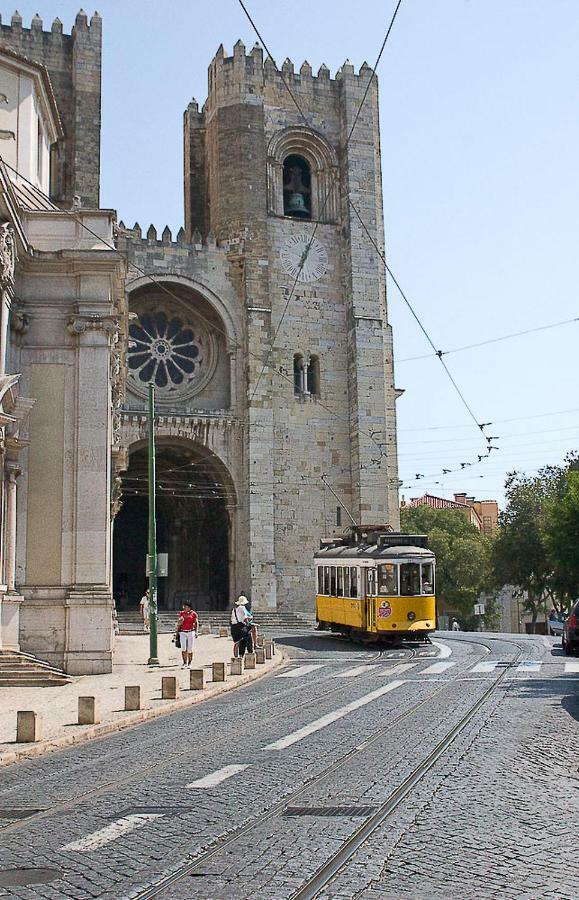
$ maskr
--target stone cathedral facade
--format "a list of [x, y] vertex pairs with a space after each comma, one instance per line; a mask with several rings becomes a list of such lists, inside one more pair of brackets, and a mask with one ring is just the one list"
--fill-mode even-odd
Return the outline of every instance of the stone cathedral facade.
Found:
[[[156, 386], [158, 550], [168, 553], [169, 571], [158, 588], [160, 609], [172, 609], [189, 599], [201, 610], [223, 610], [241, 588], [251, 594], [256, 610], [312, 611], [314, 590], [312, 556], [321, 536], [342, 531], [350, 520], [398, 524], [398, 485], [391, 329], [387, 321], [384, 268], [357, 215], [379, 247], [384, 247], [377, 87], [366, 64], [357, 72], [346, 62], [333, 79], [324, 65], [315, 76], [307, 62], [298, 70], [286, 59], [282, 78], [257, 45], [250, 52], [238, 41], [229, 57], [221, 47], [208, 68], [208, 97], [202, 109], [192, 100], [184, 114], [184, 224], [178, 233], [116, 223], [112, 212], [98, 209], [101, 19], [80, 14], [71, 35], [64, 35], [58, 19], [47, 33], [37, 17], [26, 30], [16, 16], [0, 35], [0, 60], [37, 70], [56, 121], [45, 129], [46, 163], [29, 205], [45, 203], [46, 209], [20, 212], [38, 273], [34, 282], [24, 249], [19, 250], [13, 299], [7, 294], [8, 372], [21, 375], [16, 396], [27, 403], [21, 454], [14, 596], [19, 595], [20, 645], [76, 671], [103, 671], [110, 664], [112, 595], [121, 609], [134, 608], [143, 590], [146, 543], [146, 391], [150, 381]], [[13, 191], [33, 192], [6, 168]], [[50, 637], [37, 623], [50, 610]], [[5, 459], [5, 494], [14, 471]], [[282, 79], [289, 83], [303, 114], [297, 109]], [[67, 633], [76, 664], [66, 657]]]

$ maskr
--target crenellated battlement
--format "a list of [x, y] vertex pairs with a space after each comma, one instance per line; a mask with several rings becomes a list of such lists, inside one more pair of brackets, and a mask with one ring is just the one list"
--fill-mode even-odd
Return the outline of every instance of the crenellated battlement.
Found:
[[0, 46], [44, 66], [50, 78], [65, 136], [58, 144], [53, 158], [51, 198], [57, 205], [70, 208], [78, 196], [83, 207], [99, 207], [100, 166], [101, 68], [102, 21], [97, 11], [90, 19], [82, 8], [77, 14], [70, 34], [64, 33], [63, 24], [59, 18], [54, 19], [49, 31], [45, 31], [43, 21], [38, 14], [33, 17], [29, 27], [25, 27], [19, 11], [14, 12], [8, 24], [3, 24], [0, 17]]
[[9, 24], [4, 24], [0, 14], [0, 25], [4, 34], [8, 29], [15, 34], [19, 34], [30, 40], [41, 38], [44, 43], [50, 41], [51, 37], [58, 39], [65, 38], [73, 39], [77, 33], [85, 33], [88, 37], [92, 36], [100, 43], [102, 32], [102, 18], [96, 10], [90, 20], [84, 10], [80, 9], [76, 16], [75, 21], [70, 34], [64, 34], [62, 21], [57, 17], [52, 23], [50, 31], [45, 31], [42, 18], [37, 14], [33, 15], [29, 28], [23, 26], [23, 18], [17, 10], [13, 13]]
[[210, 232], [204, 240], [199, 230], [193, 232], [191, 241], [187, 240], [186, 232], [183, 227], [179, 228], [174, 241], [171, 229], [166, 225], [160, 233], [152, 223], [144, 234], [140, 225], [137, 221], [130, 229], [121, 219], [117, 227], [117, 235], [120, 240], [126, 240], [134, 242], [139, 241], [146, 245], [151, 245], [161, 247], [179, 247], [199, 252], [210, 250], [214, 250], [219, 247], [224, 250], [229, 250], [228, 246], [220, 247], [214, 235]]
[[246, 47], [240, 39], [234, 46], [232, 55], [228, 56], [222, 44], [218, 49], [208, 68], [209, 105], [213, 96], [221, 90], [246, 85], [250, 91], [258, 87], [262, 89], [269, 84], [273, 86], [283, 86], [284, 80], [294, 89], [318, 91], [323, 90], [334, 91], [345, 78], [360, 79], [366, 81], [372, 76], [372, 70], [366, 61], [361, 65], [357, 73], [349, 60], [345, 61], [332, 79], [329, 68], [323, 62], [314, 76], [311, 64], [306, 59], [297, 70], [292, 60], [286, 58], [279, 72], [269, 55], [264, 60], [264, 50], [257, 42], [250, 52], [246, 54]]

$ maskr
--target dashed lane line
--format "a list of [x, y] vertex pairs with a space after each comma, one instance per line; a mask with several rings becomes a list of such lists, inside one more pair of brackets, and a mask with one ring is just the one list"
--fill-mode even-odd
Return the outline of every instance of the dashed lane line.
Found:
[[456, 665], [456, 662], [438, 662], [429, 666], [420, 673], [423, 674], [440, 674], [446, 671]]
[[309, 665], [304, 665], [291, 669], [276, 676], [278, 678], [296, 678], [304, 676], [315, 670], [322, 668], [324, 664], [313, 664]]
[[274, 751], [282, 750], [300, 741], [314, 733], [330, 725], [354, 711], [380, 698], [389, 692], [401, 686], [407, 682], [401, 680], [392, 682], [359, 698], [352, 702], [329, 713], [301, 728], [266, 746], [261, 749]]
[[361, 665], [336, 674], [331, 677], [338, 678], [349, 678], [356, 677], [360, 675], [368, 672], [379, 667], [376, 665]]
[[492, 673], [498, 664], [499, 660], [492, 660], [479, 663], [471, 669], [471, 673]]
[[517, 672], [522, 674], [526, 674], [530, 672], [538, 672], [541, 670], [542, 662], [533, 660], [522, 660], [517, 667]]
[[163, 817], [164, 813], [144, 813], [127, 815], [104, 827], [78, 840], [69, 843], [62, 847], [61, 851], [71, 851], [84, 852], [96, 850], [119, 838], [147, 825], [152, 821]]
[[375, 672], [374, 675], [379, 676], [388, 676], [401, 674], [413, 668], [419, 664], [416, 662], [409, 662], [407, 663], [402, 663], [394, 666], [390, 668], [384, 668], [380, 667], [379, 671]]
[[233, 764], [224, 767], [218, 770], [192, 782], [186, 785], [187, 788], [211, 788], [221, 783], [249, 767], [249, 764]]

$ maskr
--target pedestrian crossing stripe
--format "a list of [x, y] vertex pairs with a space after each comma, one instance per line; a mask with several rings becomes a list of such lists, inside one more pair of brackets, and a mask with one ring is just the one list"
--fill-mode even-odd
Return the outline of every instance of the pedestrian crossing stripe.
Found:
[[363, 665], [351, 668], [343, 672], [336, 673], [331, 677], [338, 678], [350, 678], [359, 676], [377, 668], [377, 665]]
[[312, 664], [308, 665], [302, 665], [284, 672], [276, 676], [278, 678], [298, 678], [324, 667], [323, 664]]

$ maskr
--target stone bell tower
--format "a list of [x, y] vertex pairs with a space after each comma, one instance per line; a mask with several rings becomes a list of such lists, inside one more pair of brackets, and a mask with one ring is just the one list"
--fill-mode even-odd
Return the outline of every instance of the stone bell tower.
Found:
[[[372, 72], [365, 63], [358, 73], [346, 62], [333, 79], [323, 64], [316, 75], [305, 61], [297, 73], [288, 59], [282, 70], [305, 116], [301, 116], [279, 74], [257, 44], [248, 55], [240, 40], [229, 57], [221, 46], [208, 69], [208, 98], [201, 112], [194, 100], [185, 112], [185, 231], [188, 239], [212, 234], [227, 251], [238, 293], [243, 323], [243, 342], [239, 350], [244, 360], [242, 417], [249, 579], [257, 607], [311, 610], [314, 590], [312, 556], [321, 536], [349, 525], [348, 515], [329, 490], [328, 484], [357, 521], [399, 524], [395, 404], [391, 329], [388, 323], [383, 265], [353, 211], [353, 203], [379, 248], [384, 246], [377, 83], [375, 79], [362, 103]], [[298, 266], [308, 246], [307, 258], [301, 272]]]

